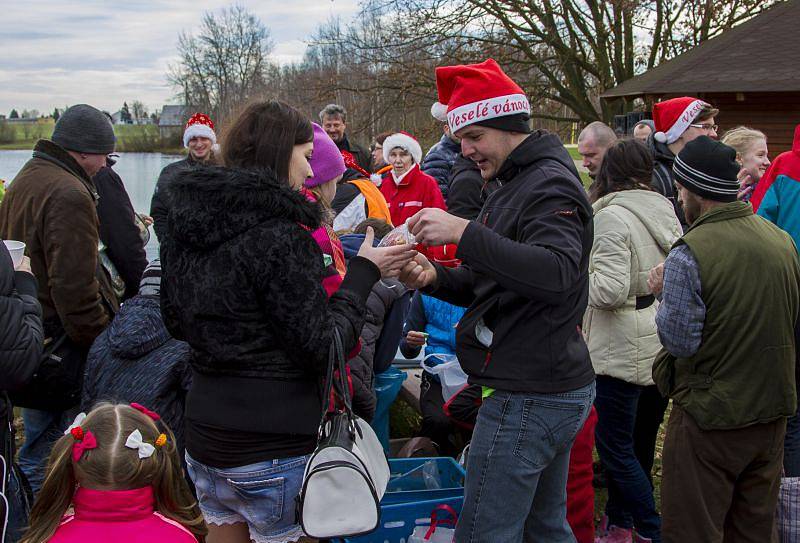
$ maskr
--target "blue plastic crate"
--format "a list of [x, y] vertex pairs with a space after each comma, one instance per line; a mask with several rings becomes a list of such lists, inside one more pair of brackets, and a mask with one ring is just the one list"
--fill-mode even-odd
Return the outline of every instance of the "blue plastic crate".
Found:
[[430, 525], [430, 514], [438, 505], [449, 505], [460, 515], [463, 504], [463, 496], [442, 499], [422, 501], [411, 503], [381, 506], [381, 516], [379, 528], [370, 534], [354, 538], [348, 538], [341, 541], [345, 543], [405, 543], [412, 534], [417, 525]]
[[407, 377], [405, 373], [395, 368], [391, 367], [385, 371], [376, 375], [376, 382], [375, 389], [377, 402], [376, 403], [376, 410], [371, 425], [375, 432], [385, 451], [388, 456], [389, 446], [389, 408], [396, 398], [404, 381]]
[[381, 506], [403, 503], [408, 503], [463, 496], [464, 488], [465, 471], [452, 457], [434, 457], [428, 458], [389, 459], [391, 477], [385, 493], [381, 502]]

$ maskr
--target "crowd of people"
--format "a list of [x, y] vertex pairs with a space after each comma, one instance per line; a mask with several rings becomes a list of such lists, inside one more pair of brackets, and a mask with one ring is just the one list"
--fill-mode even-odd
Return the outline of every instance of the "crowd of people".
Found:
[[[717, 108], [694, 97], [680, 97], [654, 103], [652, 116], [621, 137], [601, 121], [588, 124], [579, 136], [577, 150], [593, 182], [584, 189], [575, 161], [555, 134], [530, 128], [530, 105], [525, 92], [492, 61], [436, 68], [438, 100], [430, 110], [444, 134], [426, 154], [413, 134], [398, 129], [376, 135], [368, 151], [347, 132], [348, 113], [341, 105], [327, 104], [316, 123], [282, 101], [254, 101], [233, 118], [219, 142], [213, 120], [201, 112], [189, 117], [182, 137], [188, 156], [162, 169], [148, 214], [136, 213], [114, 168], [115, 134], [107, 115], [84, 103], [67, 109], [8, 187], [0, 205], [0, 238], [25, 242], [24, 257], [0, 247], [0, 324], [3, 493], [9, 501], [7, 542], [182, 541], [281, 543], [307, 540], [295, 511], [306, 465], [317, 444], [320, 415], [332, 401], [320, 395], [334, 337], [342, 338], [354, 413], [368, 422], [376, 415], [376, 379], [399, 355], [416, 359], [424, 349], [426, 369], [456, 360], [470, 381], [458, 391], [446, 391], [435, 371], [422, 370], [418, 445], [435, 454], [462, 457], [466, 470], [464, 503], [455, 531], [455, 542], [763, 542], [798, 529], [800, 494], [800, 422], [797, 405], [797, 319], [800, 308], [800, 273], [796, 245], [800, 239], [800, 126], [792, 150], [770, 162], [765, 133], [749, 127], [732, 127], [718, 138]], [[660, 505], [654, 493], [656, 442], [667, 412], [660, 476]], [[595, 527], [594, 483], [609, 489], [601, 523]], [[144, 251], [151, 225], [160, 243], [159, 257], [148, 263]], [[408, 229], [415, 243], [381, 243], [396, 227]], [[23, 446], [15, 452], [14, 406], [22, 408]]]

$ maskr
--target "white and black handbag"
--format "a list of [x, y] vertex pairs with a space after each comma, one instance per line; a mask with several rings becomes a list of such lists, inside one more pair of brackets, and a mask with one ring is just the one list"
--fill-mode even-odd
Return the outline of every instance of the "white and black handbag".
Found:
[[[329, 360], [323, 398], [323, 413], [319, 431], [318, 444], [306, 467], [298, 507], [298, 516], [304, 532], [311, 538], [339, 538], [356, 536], [368, 533], [376, 529], [380, 519], [380, 502], [386, 489], [390, 475], [390, 469], [383, 449], [376, 435], [368, 423], [354, 415], [349, 392], [342, 341], [339, 332], [335, 330]], [[343, 407], [335, 412], [327, 412], [332, 388], [342, 401]], [[338, 380], [335, 376], [334, 366], [338, 369]]]

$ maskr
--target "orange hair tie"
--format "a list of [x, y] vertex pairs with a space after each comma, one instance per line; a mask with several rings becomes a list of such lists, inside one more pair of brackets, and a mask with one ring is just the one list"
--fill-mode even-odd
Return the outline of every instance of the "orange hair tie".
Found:
[[167, 436], [163, 433], [161, 433], [158, 437], [155, 442], [156, 447], [162, 447], [166, 444], [167, 440]]

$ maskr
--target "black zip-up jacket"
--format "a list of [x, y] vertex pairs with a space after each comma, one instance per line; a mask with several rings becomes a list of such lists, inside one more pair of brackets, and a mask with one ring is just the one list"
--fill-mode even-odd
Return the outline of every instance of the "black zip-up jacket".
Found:
[[588, 300], [588, 263], [593, 239], [592, 210], [572, 160], [557, 136], [539, 130], [532, 134], [511, 153], [496, 176], [502, 186], [488, 198], [477, 220], [471, 221], [461, 238], [456, 255], [464, 264], [454, 270], [437, 266], [437, 281], [427, 290], [437, 298], [469, 308], [457, 328], [457, 355], [472, 383], [502, 390], [541, 393], [561, 393], [582, 387], [595, 380], [588, 351], [579, 328]]
[[453, 165], [449, 181], [449, 187], [446, 200], [448, 213], [469, 220], [474, 220], [480, 212], [487, 197], [498, 188], [498, 180], [484, 181], [481, 176], [480, 170], [475, 162], [459, 154]]
[[103, 168], [94, 176], [93, 181], [98, 194], [97, 211], [99, 222], [99, 237], [107, 249], [108, 256], [116, 268], [125, 283], [125, 290], [123, 301], [137, 295], [142, 275], [148, 263], [145, 250], [145, 245], [135, 218], [135, 211], [121, 178], [112, 168], [116, 161], [107, 158], [107, 166]]
[[167, 225], [167, 217], [172, 204], [170, 197], [170, 193], [167, 189], [178, 174], [183, 171], [189, 170], [199, 165], [200, 163], [192, 159], [191, 155], [186, 158], [167, 165], [162, 170], [157, 181], [151, 201], [150, 215], [153, 219], [153, 228], [160, 243], [166, 235]]
[[673, 164], [676, 157], [669, 148], [666, 143], [656, 142], [652, 134], [648, 139], [648, 145], [653, 154], [654, 162], [653, 174], [651, 184], [652, 188], [664, 196], [672, 202], [676, 214], [685, 232], [688, 228], [682, 207], [677, 198], [677, 189], [675, 185], [675, 177], [673, 171]]

